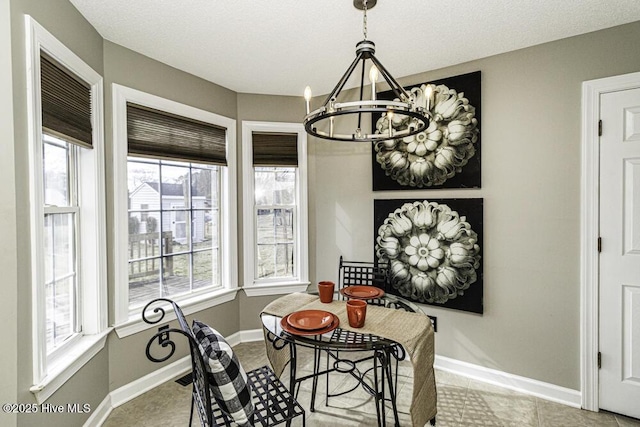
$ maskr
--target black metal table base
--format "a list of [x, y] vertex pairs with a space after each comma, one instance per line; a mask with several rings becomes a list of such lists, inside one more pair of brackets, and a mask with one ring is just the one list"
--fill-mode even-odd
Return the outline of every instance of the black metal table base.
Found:
[[[400, 425], [396, 402], [397, 380], [393, 382], [392, 353], [391, 349], [375, 350], [373, 355], [355, 360], [345, 359], [340, 359], [339, 352], [314, 348], [313, 373], [296, 379], [296, 358], [294, 358], [295, 348], [292, 348], [292, 361], [290, 365], [290, 386], [293, 391], [297, 385], [296, 397], [302, 382], [311, 379], [312, 383], [310, 411], [315, 413], [315, 403], [318, 385], [318, 378], [323, 375], [327, 375], [325, 405], [328, 406], [328, 398], [347, 394], [361, 387], [375, 399], [377, 422], [379, 427], [386, 427], [386, 401], [391, 402], [395, 427]], [[329, 375], [332, 371], [348, 374], [356, 380], [356, 384], [351, 388], [335, 394], [329, 394]], [[358, 363], [373, 360], [373, 367], [369, 368], [362, 372], [357, 368]], [[322, 352], [327, 353], [327, 364], [324, 370], [320, 368]], [[373, 386], [367, 383], [366, 376], [373, 371]], [[397, 373], [397, 358], [396, 360], [396, 375]], [[333, 360], [332, 366], [330, 366], [330, 360]]]

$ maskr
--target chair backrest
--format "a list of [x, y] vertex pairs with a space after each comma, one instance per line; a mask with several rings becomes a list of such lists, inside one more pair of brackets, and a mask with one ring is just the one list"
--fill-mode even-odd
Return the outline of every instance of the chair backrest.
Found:
[[[145, 322], [151, 324], [156, 324], [161, 322], [165, 316], [165, 310], [158, 304], [171, 303], [178, 322], [180, 329], [168, 329], [160, 327], [158, 331], [149, 341], [147, 345], [147, 358], [152, 361], [157, 362], [161, 362], [167, 360], [174, 354], [176, 346], [171, 337], [171, 333], [179, 333], [187, 337], [189, 343], [192, 365], [192, 372], [193, 386], [192, 395], [202, 426], [214, 426], [216, 425], [212, 411], [210, 387], [204, 360], [193, 332], [186, 319], [181, 309], [176, 303], [171, 300], [163, 298], [158, 298], [148, 303], [143, 310], [142, 317]], [[169, 347], [171, 349], [168, 355], [161, 358], [157, 358], [151, 355], [150, 348], [153, 343], [159, 344], [163, 348]], [[152, 306], [157, 306], [152, 312], [161, 316], [156, 319], [152, 319], [150, 310]]]
[[339, 265], [339, 288], [355, 285], [375, 286], [386, 291], [388, 287], [388, 264], [384, 263], [378, 263], [358, 261], [345, 261], [341, 255]]

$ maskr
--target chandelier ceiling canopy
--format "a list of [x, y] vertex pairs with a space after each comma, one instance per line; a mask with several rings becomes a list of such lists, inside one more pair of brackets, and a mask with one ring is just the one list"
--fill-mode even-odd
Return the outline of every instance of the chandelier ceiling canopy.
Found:
[[[363, 11], [363, 31], [364, 39], [356, 44], [356, 57], [326, 99], [320, 108], [311, 111], [310, 104], [312, 95], [310, 87], [305, 88], [306, 114], [303, 123], [308, 134], [320, 138], [338, 141], [364, 141], [371, 142], [406, 137], [420, 133], [429, 126], [430, 114], [428, 110], [416, 104], [415, 95], [406, 91], [393, 77], [375, 56], [375, 43], [367, 39], [367, 10], [375, 6], [378, 0], [353, 0], [354, 7]], [[342, 100], [341, 94], [345, 85], [360, 63], [361, 65], [359, 96], [357, 100]], [[376, 99], [376, 85], [380, 74], [395, 96], [394, 100]], [[389, 127], [382, 133], [379, 126], [372, 126], [372, 132], [362, 129], [364, 115], [369, 115], [372, 124], [376, 119], [389, 121]], [[371, 86], [370, 97], [365, 99], [365, 73], [368, 60], [371, 64], [368, 75]], [[335, 121], [340, 116], [340, 129], [353, 129], [352, 133], [338, 133]]]

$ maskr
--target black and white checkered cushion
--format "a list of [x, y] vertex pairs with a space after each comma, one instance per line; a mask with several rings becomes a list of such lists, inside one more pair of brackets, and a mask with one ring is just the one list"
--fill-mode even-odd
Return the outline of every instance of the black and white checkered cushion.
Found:
[[209, 374], [212, 394], [221, 409], [231, 417], [240, 426], [249, 426], [254, 409], [250, 387], [247, 383], [247, 376], [232, 348], [226, 341], [222, 335], [204, 323], [194, 320], [192, 328]]

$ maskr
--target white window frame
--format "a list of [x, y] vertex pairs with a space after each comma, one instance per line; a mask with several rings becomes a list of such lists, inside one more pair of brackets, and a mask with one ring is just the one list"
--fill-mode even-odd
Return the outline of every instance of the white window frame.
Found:
[[[115, 270], [115, 324], [116, 332], [120, 338], [154, 327], [142, 321], [140, 310], [132, 313], [129, 308], [128, 243], [127, 136], [127, 101], [132, 103], [223, 127], [226, 129], [226, 151], [227, 167], [221, 167], [220, 176], [221, 180], [220, 217], [221, 282], [223, 286], [216, 289], [175, 298], [186, 315], [235, 299], [238, 290], [237, 267], [236, 204], [236, 120], [174, 101], [114, 83], [112, 86], [114, 155], [113, 159], [114, 173], [114, 212], [115, 244], [114, 250]], [[169, 319], [176, 317], [169, 315], [173, 310], [168, 310]]]
[[[251, 297], [255, 296], [274, 295], [296, 292], [305, 292], [309, 284], [308, 227], [308, 198], [307, 159], [307, 135], [302, 124], [296, 123], [248, 121], [242, 121], [242, 143], [243, 151], [242, 155], [243, 175], [243, 234], [244, 292]], [[255, 175], [253, 163], [253, 132], [288, 133], [293, 133], [297, 134], [298, 165], [296, 169], [296, 189], [295, 232], [296, 238], [295, 247], [294, 264], [297, 268], [296, 277], [291, 278], [267, 279], [257, 279], [255, 269], [256, 262], [255, 191]]]
[[[110, 330], [107, 326], [106, 221], [104, 169], [103, 81], [102, 77], [32, 18], [25, 14], [26, 36], [29, 168], [29, 180], [31, 247], [33, 364], [33, 385], [30, 389], [40, 403], [49, 397], [105, 346], [107, 336]], [[92, 149], [79, 149], [78, 164], [79, 196], [81, 202], [79, 228], [82, 255], [78, 259], [79, 290], [82, 300], [78, 314], [83, 322], [79, 337], [52, 357], [47, 357], [46, 346], [44, 272], [44, 257], [42, 253], [44, 246], [44, 188], [42, 176], [43, 166], [42, 156], [43, 150], [41, 98], [40, 55], [42, 50], [91, 86]]]
[[[56, 135], [55, 138], [66, 143], [69, 151], [66, 155], [67, 166], [69, 174], [67, 183], [69, 204], [68, 206], [54, 206], [44, 205], [44, 216], [58, 214], [72, 214], [74, 218], [73, 248], [74, 252], [73, 275], [76, 286], [77, 295], [75, 295], [73, 306], [74, 310], [73, 334], [60, 346], [52, 351], [48, 352], [47, 361], [51, 364], [55, 364], [57, 360], [65, 355], [68, 347], [75, 345], [76, 341], [82, 337], [82, 333], [76, 333], [75, 330], [83, 325], [82, 318], [82, 288], [81, 290], [82, 277], [81, 270], [82, 260], [79, 255], [82, 249], [83, 240], [80, 232], [79, 221], [82, 221], [83, 211], [86, 213], [86, 209], [83, 210], [79, 204], [81, 195], [81, 186], [77, 175], [82, 165], [80, 162], [83, 148], [68, 142]], [[51, 280], [55, 280], [55, 272]], [[45, 143], [43, 136], [43, 148]]]

